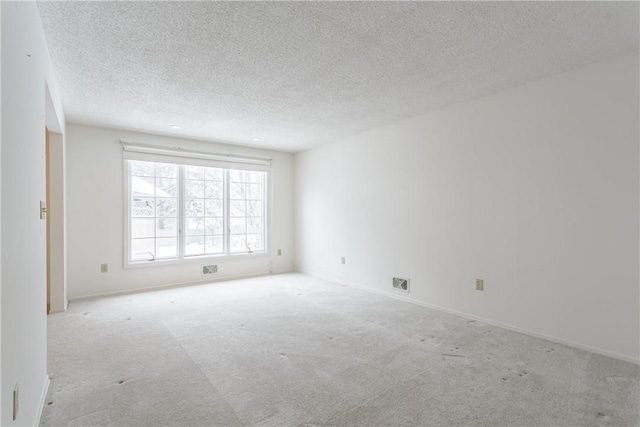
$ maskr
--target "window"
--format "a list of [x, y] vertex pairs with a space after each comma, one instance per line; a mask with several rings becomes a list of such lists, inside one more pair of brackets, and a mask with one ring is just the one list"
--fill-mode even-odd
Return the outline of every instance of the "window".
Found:
[[224, 253], [224, 230], [229, 227], [224, 227], [225, 175], [227, 171], [220, 169], [192, 166], [184, 166], [185, 184], [184, 206], [185, 228], [185, 256], [220, 254]]
[[178, 165], [139, 161], [129, 161], [130, 179], [130, 261], [136, 261], [177, 257], [179, 253], [178, 248], [178, 220], [178, 183], [179, 169]]
[[181, 159], [177, 162], [126, 159], [128, 186], [127, 214], [128, 218], [127, 239], [128, 263], [237, 254], [266, 252], [266, 199], [267, 171], [236, 169], [223, 165], [205, 166], [206, 162], [192, 160], [192, 164], [186, 159]]

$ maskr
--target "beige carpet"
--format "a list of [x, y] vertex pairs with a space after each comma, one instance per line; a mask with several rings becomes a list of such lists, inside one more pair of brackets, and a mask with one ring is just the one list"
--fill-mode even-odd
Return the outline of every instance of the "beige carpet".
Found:
[[288, 274], [72, 302], [67, 313], [49, 315], [49, 370], [52, 380], [41, 423], [46, 426], [94, 426], [335, 425], [386, 426], [407, 425], [514, 426], [639, 425], [639, 366], [505, 330], [385, 297], [295, 274]]

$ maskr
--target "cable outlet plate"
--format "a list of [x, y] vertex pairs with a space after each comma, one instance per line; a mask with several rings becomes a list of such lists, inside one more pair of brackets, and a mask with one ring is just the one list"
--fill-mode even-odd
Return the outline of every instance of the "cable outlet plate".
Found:
[[483, 279], [476, 279], [476, 290], [482, 291], [484, 290], [484, 286]]

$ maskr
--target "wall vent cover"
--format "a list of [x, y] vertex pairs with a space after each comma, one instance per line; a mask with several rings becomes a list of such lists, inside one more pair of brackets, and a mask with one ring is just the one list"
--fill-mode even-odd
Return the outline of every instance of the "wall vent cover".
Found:
[[212, 274], [217, 273], [217, 265], [202, 265], [202, 275], [208, 275]]
[[410, 291], [409, 280], [409, 279], [394, 277], [392, 281], [392, 287], [396, 289], [401, 291], [408, 292]]

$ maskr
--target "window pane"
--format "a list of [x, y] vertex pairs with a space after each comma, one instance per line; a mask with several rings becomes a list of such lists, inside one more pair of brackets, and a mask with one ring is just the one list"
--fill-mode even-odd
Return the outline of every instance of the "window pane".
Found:
[[210, 180], [212, 180], [223, 181], [224, 177], [224, 171], [223, 169], [213, 168], [205, 168], [205, 179]]
[[251, 252], [264, 250], [264, 192], [265, 173], [261, 172], [230, 170], [229, 175], [230, 182], [229, 186], [230, 244], [230, 252]]
[[155, 181], [153, 177], [143, 177], [131, 176], [131, 190], [132, 196], [137, 197], [155, 197], [156, 195]]
[[158, 258], [174, 257], [178, 255], [177, 246], [177, 238], [156, 238], [156, 247], [157, 251], [156, 256]]
[[247, 201], [246, 204], [246, 215], [249, 216], [262, 216], [262, 209], [263, 205], [262, 201]]
[[247, 182], [256, 183], [262, 183], [263, 181], [264, 176], [264, 172], [252, 171], [248, 171], [247, 174]]
[[205, 216], [208, 217], [216, 216], [220, 217], [223, 216], [223, 200], [219, 199], [204, 199], [205, 211]]
[[151, 238], [146, 239], [132, 239], [131, 244], [131, 260], [148, 260], [154, 258], [155, 254], [155, 239]]
[[245, 234], [246, 232], [246, 227], [245, 218], [231, 218], [230, 221], [230, 233], [233, 234]]
[[223, 238], [220, 234], [219, 236], [212, 236], [206, 237], [205, 242], [205, 251], [207, 254], [222, 253], [223, 251]]
[[209, 236], [214, 235], [220, 235], [224, 234], [223, 225], [223, 218], [205, 218], [205, 234]]
[[245, 215], [245, 201], [243, 200], [231, 200], [230, 203], [230, 216], [233, 217], [244, 217]]
[[230, 178], [230, 182], [246, 182], [246, 171], [240, 170], [230, 170], [229, 173]]
[[185, 197], [190, 198], [204, 198], [204, 181], [200, 180], [186, 180], [185, 185]]
[[132, 176], [143, 176], [152, 177], [155, 175], [154, 170], [154, 162], [135, 161], [131, 160], [130, 163], [130, 170]]
[[177, 178], [178, 174], [178, 165], [174, 164], [156, 163], [156, 176], [166, 178]]
[[247, 197], [248, 199], [261, 200], [263, 196], [262, 189], [262, 185], [258, 184], [248, 184], [247, 187]]
[[185, 238], [185, 255], [200, 255], [204, 254], [204, 236], [190, 236]]
[[169, 178], [156, 178], [156, 197], [169, 197], [174, 198], [178, 196], [177, 191], [177, 179]]
[[230, 198], [233, 199], [245, 199], [246, 197], [245, 188], [245, 184], [241, 183], [231, 183], [229, 187], [230, 193]]
[[155, 212], [154, 205], [155, 207], [154, 199], [150, 198], [143, 198], [133, 197], [131, 204], [131, 217], [153, 217]]
[[204, 197], [209, 198], [221, 199], [224, 197], [223, 190], [223, 182], [215, 181], [205, 181], [205, 192]]
[[230, 248], [231, 252], [247, 252], [246, 241], [246, 236], [244, 235], [231, 235], [230, 238]]
[[254, 234], [262, 233], [262, 217], [248, 217], [250, 218], [246, 218], [247, 232], [247, 233]]
[[261, 251], [263, 250], [263, 246], [262, 235], [260, 234], [248, 234], [247, 237], [247, 243], [248, 251], [253, 252], [257, 251]]
[[177, 237], [178, 233], [177, 232], [177, 218], [157, 218], [156, 221], [156, 236], [161, 237]]
[[204, 167], [196, 166], [186, 166], [184, 167], [185, 173], [185, 178], [189, 180], [189, 179], [196, 180], [204, 180], [204, 172], [205, 168]]
[[187, 218], [186, 223], [186, 236], [197, 235], [204, 235], [204, 218]]
[[185, 215], [188, 217], [204, 217], [204, 199], [185, 199]]
[[173, 198], [157, 198], [156, 201], [157, 205], [156, 212], [156, 217], [177, 217], [177, 199]]
[[155, 220], [152, 218], [145, 218], [147, 219], [139, 218], [131, 218], [131, 238], [142, 238], [155, 237]]

